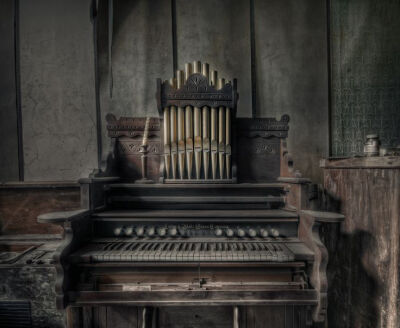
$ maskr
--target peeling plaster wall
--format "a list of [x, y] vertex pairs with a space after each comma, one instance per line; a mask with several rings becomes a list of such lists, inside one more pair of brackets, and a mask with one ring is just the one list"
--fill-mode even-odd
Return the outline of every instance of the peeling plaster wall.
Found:
[[72, 180], [89, 174], [97, 165], [97, 143], [96, 134], [94, 72], [92, 30], [90, 18], [90, 0], [20, 0], [21, 95], [24, 149], [25, 180]]
[[[108, 1], [101, 0], [99, 4], [99, 45], [100, 95], [100, 99], [103, 139], [103, 153], [108, 152], [109, 140], [107, 134], [105, 117], [107, 113], [112, 113], [118, 117], [123, 116], [158, 116], [155, 93], [156, 93], [156, 78], [161, 77], [168, 77], [173, 75], [171, 11], [170, 1], [158, 0], [139, 0], [135, 1], [127, 0], [114, 1], [113, 14], [112, 61], [112, 75], [109, 69], [108, 42], [109, 37], [108, 14]], [[110, 87], [112, 77], [112, 97], [110, 93]]]
[[[227, 80], [238, 79], [238, 91], [240, 96], [237, 111], [238, 116], [251, 117], [251, 59], [250, 36], [250, 1], [244, 0], [230, 1], [232, 0], [214, 1], [210, 0], [198, 1], [177, 0], [176, 5], [177, 53], [178, 69], [184, 69], [185, 63], [197, 60], [210, 63], [210, 70], [216, 69], [219, 76]], [[160, 76], [166, 80], [170, 76]]]
[[276, 1], [267, 1], [255, 0], [255, 38], [257, 81], [257, 114], [266, 117], [279, 117], [284, 114], [289, 114], [291, 119], [289, 126], [288, 147], [293, 156], [295, 167], [301, 171], [303, 175], [310, 178], [315, 182], [322, 182], [322, 173], [319, 167], [319, 159], [328, 156], [329, 135], [328, 86], [326, 2], [318, 0], [298, 1], [294, 0]]

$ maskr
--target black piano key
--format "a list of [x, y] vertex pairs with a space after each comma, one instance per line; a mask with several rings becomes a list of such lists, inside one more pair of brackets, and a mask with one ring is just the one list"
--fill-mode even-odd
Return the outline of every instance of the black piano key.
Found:
[[135, 250], [140, 251], [144, 250], [144, 249], [147, 245], [147, 243], [140, 243], [139, 247]]
[[140, 243], [136, 243], [136, 242], [131, 246], [130, 246], [128, 250], [131, 251], [135, 250], [139, 247]]
[[109, 250], [109, 249], [113, 243], [108, 243], [104, 245], [103, 248], [104, 251]]
[[265, 251], [266, 249], [264, 244], [262, 243], [257, 243], [259, 247], [259, 248], [261, 251]]
[[121, 249], [121, 251], [125, 251], [131, 247], [133, 243], [131, 242], [127, 242], [129, 243], [125, 243], [125, 244]]
[[121, 250], [125, 247], [123, 246], [126, 246], [126, 243], [119, 243], [114, 250]]

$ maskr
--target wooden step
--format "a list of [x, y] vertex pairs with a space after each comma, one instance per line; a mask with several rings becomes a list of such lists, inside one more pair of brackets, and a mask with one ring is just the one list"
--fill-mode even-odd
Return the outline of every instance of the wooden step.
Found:
[[205, 185], [201, 184], [172, 185], [162, 184], [134, 184], [121, 183], [117, 184], [112, 184], [108, 186], [110, 194], [123, 194], [149, 196], [168, 196], [172, 195], [179, 196], [209, 196], [214, 195], [237, 196], [264, 196], [266, 195], [279, 196], [285, 193], [283, 184], [277, 183], [269, 183], [251, 184], [247, 183], [239, 184], [209, 184]]

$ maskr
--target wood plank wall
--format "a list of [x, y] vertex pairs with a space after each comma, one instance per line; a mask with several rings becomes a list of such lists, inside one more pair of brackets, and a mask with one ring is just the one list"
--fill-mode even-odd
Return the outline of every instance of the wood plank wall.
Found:
[[400, 169], [332, 168], [324, 170], [324, 185], [328, 192], [331, 200], [332, 210], [340, 210], [346, 217], [339, 230], [335, 227], [331, 227], [324, 233], [330, 259], [328, 267], [328, 276], [330, 293], [329, 297], [328, 318], [329, 326], [347, 328], [392, 328], [399, 327], [400, 323], [398, 311], [400, 304], [399, 284], [400, 242], [399, 236], [400, 206]]
[[60, 234], [64, 231], [58, 225], [37, 223], [37, 216], [41, 214], [50, 212], [72, 210], [80, 208], [80, 190], [78, 183], [15, 183], [13, 184], [0, 185], [0, 235], [35, 234]]

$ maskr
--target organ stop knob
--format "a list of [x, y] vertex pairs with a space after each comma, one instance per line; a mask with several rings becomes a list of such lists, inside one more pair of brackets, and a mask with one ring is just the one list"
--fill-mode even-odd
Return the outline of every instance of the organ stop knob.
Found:
[[175, 227], [170, 227], [168, 230], [169, 235], [172, 236], [176, 236], [178, 231], [177, 232], [177, 228]]
[[133, 227], [131, 226], [129, 226], [125, 228], [124, 231], [126, 236], [131, 236], [133, 233]]
[[226, 235], [229, 237], [233, 237], [234, 233], [235, 232], [231, 229], [230, 228], [226, 229]]
[[164, 227], [159, 227], [157, 230], [157, 234], [162, 237], [163, 236], [167, 235], [166, 234], [166, 228]]
[[121, 235], [122, 231], [123, 228], [121, 227], [117, 227], [113, 229], [113, 232], [115, 236], [117, 236]]
[[216, 236], [222, 236], [223, 232], [222, 229], [218, 228], [216, 228], [214, 232]]
[[260, 229], [260, 236], [264, 238], [268, 237], [268, 235], [269, 235], [267, 230], [265, 229]]
[[151, 237], [154, 236], [155, 232], [155, 231], [154, 227], [148, 227], [146, 232], [147, 236]]
[[257, 233], [257, 231], [255, 229], [251, 228], [248, 230], [248, 235], [251, 237], [256, 237]]
[[143, 236], [144, 234], [144, 227], [142, 226], [138, 226], [135, 228], [135, 232], [137, 236]]
[[241, 229], [240, 227], [237, 231], [237, 235], [240, 237], [244, 237], [246, 233], [245, 234], [245, 230]]
[[187, 236], [188, 233], [186, 228], [182, 227], [179, 227], [178, 230], [179, 230], [179, 234], [182, 236]]
[[271, 228], [269, 232], [271, 236], [275, 237], [279, 237], [279, 233], [278, 229], [272, 228]]

